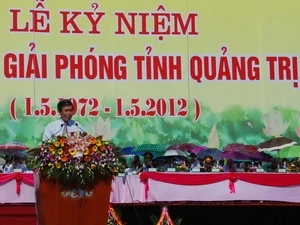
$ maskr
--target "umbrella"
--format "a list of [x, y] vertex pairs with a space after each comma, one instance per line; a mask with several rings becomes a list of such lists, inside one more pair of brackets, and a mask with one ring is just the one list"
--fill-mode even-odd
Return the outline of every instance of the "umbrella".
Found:
[[199, 159], [203, 159], [207, 156], [211, 156], [214, 159], [218, 159], [216, 160], [220, 159], [219, 154], [222, 152], [218, 149], [214, 148], [208, 148], [198, 153], [197, 156]]
[[168, 157], [169, 158], [182, 159], [187, 157], [186, 152], [179, 150], [170, 149], [166, 151], [162, 156], [156, 157], [152, 160], [155, 161], [166, 161]]
[[208, 148], [204, 146], [196, 146], [198, 147], [193, 148], [190, 150], [188, 151], [191, 153], [195, 153], [196, 155], [200, 152]]
[[8, 156], [14, 156], [23, 157], [27, 156], [27, 154], [26, 150], [29, 150], [29, 148], [25, 145], [23, 143], [15, 142], [9, 142], [0, 145], [0, 153], [1, 153]]
[[198, 146], [192, 143], [184, 143], [182, 144], [178, 144], [172, 145], [167, 148], [168, 150], [172, 149], [170, 150], [185, 150], [189, 151], [194, 148]]
[[171, 150], [167, 150], [163, 155], [164, 157], [169, 156], [179, 156], [186, 157], [186, 155], [183, 151], [179, 150], [169, 149]]
[[167, 147], [166, 145], [158, 144], [143, 144], [133, 149], [132, 152], [134, 154], [143, 154], [147, 152], [151, 152], [154, 156], [160, 156], [165, 152]]
[[279, 151], [279, 158], [296, 158], [300, 157], [300, 145], [292, 145], [294, 146], [289, 146], [284, 148]]
[[248, 153], [253, 152], [257, 152], [258, 151], [258, 147], [254, 145], [246, 145], [246, 150], [245, 148], [244, 152], [250, 152]]
[[255, 161], [259, 161], [270, 162], [274, 160], [274, 158], [270, 155], [266, 153], [262, 152], [255, 151], [257, 152], [248, 152], [244, 153], [252, 160]]
[[292, 146], [298, 143], [296, 143], [296, 142], [291, 139], [284, 137], [275, 137], [271, 139], [270, 139], [265, 142], [259, 144], [258, 147], [259, 148], [258, 151], [275, 151], [275, 150], [279, 151], [279, 150], [284, 148], [285, 147]]
[[240, 152], [245, 150], [246, 148], [247, 147], [243, 144], [237, 143], [231, 143], [233, 144], [229, 144], [222, 150], [225, 151], [236, 151]]
[[251, 160], [247, 155], [237, 151], [224, 151], [219, 154], [220, 159], [221, 158], [229, 159], [238, 160], [244, 160], [248, 161]]
[[134, 148], [135, 147], [125, 147], [121, 149], [121, 154], [124, 155], [132, 155], [136, 152], [133, 152]]

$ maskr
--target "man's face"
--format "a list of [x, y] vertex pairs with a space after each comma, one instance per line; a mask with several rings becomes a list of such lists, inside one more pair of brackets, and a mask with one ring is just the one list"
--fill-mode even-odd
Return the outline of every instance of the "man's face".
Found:
[[144, 161], [145, 165], [151, 165], [152, 161], [152, 159], [148, 157], [144, 159]]
[[63, 107], [61, 111], [58, 113], [60, 114], [62, 119], [64, 122], [69, 122], [67, 121], [71, 120], [72, 117], [74, 112], [73, 113], [74, 109], [73, 111], [73, 106], [67, 106]]

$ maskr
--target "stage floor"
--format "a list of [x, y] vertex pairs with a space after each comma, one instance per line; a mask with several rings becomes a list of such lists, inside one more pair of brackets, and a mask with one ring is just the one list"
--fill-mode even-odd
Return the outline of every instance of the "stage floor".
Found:
[[[153, 225], [150, 219], [151, 215], [159, 218], [162, 206], [167, 206], [170, 215], [172, 219], [181, 218], [183, 222], [179, 225], [196, 225], [204, 222], [206, 225], [231, 224], [244, 224], [250, 222], [254, 224], [285, 224], [298, 214], [300, 207], [300, 203], [270, 202], [232, 201], [234, 202], [167, 202], [140, 204], [114, 204], [113, 206], [125, 225]], [[36, 225], [36, 213], [35, 204], [0, 204], [0, 225]], [[258, 217], [260, 222], [258, 223], [257, 222]]]

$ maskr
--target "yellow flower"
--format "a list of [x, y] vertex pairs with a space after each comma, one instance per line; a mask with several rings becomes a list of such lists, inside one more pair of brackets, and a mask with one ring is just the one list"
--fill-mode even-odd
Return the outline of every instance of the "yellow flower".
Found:
[[76, 150], [75, 149], [71, 149], [69, 150], [70, 154], [71, 156], [72, 154], [72, 156], [76, 154]]
[[95, 164], [91, 164], [91, 169], [95, 169], [96, 167], [96, 165]]
[[97, 145], [93, 146], [93, 151], [96, 152], [98, 151], [98, 147], [96, 146]]
[[58, 151], [58, 154], [61, 155], [63, 154], [63, 149], [61, 147]]
[[55, 141], [54, 145], [56, 146], [54, 147], [59, 147], [60, 146], [60, 142], [59, 141]]
[[84, 149], [83, 153], [84, 155], [88, 155], [89, 151], [89, 149], [87, 148], [85, 149]]
[[98, 139], [96, 145], [98, 146], [102, 146], [102, 142], [99, 140]]
[[61, 168], [61, 164], [59, 162], [55, 162], [55, 164], [56, 168], [60, 169]]

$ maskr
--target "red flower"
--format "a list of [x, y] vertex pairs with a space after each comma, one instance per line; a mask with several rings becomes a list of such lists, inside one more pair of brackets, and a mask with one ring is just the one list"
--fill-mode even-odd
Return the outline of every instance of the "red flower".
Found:
[[86, 156], [84, 159], [85, 162], [89, 162], [92, 158], [90, 156]]
[[143, 173], [140, 174], [139, 177], [142, 182], [146, 183], [148, 181], [149, 177], [148, 173], [143, 172]]
[[68, 161], [68, 157], [66, 156], [62, 156], [61, 159], [62, 162], [67, 162]]
[[67, 151], [70, 149], [70, 145], [69, 144], [65, 144], [64, 146], [64, 150]]
[[232, 171], [229, 175], [229, 180], [232, 182], [236, 182], [237, 181], [237, 177], [235, 173], [233, 172]]

